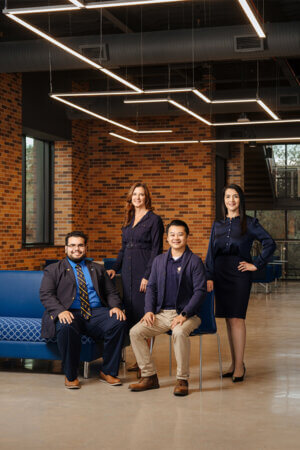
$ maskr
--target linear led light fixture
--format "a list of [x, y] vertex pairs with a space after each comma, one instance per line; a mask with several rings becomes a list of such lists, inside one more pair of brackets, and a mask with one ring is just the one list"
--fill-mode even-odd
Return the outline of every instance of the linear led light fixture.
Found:
[[212, 123], [208, 121], [201, 116], [195, 113], [189, 109], [185, 107], [177, 102], [173, 100], [169, 100], [169, 104], [170, 103], [176, 107], [184, 111], [188, 114], [191, 115], [202, 122], [210, 126], [212, 125]]
[[260, 38], [265, 38], [266, 36], [261, 26], [255, 16], [247, 1], [248, 0], [238, 0], [241, 6], [248, 18], [251, 24]]
[[262, 100], [258, 99], [257, 98], [257, 103], [271, 116], [274, 120], [278, 121], [279, 119], [279, 117], [265, 104]]
[[156, 144], [163, 145], [182, 144], [190, 144], [199, 143], [199, 141], [197, 140], [182, 140], [162, 141], [138, 141], [130, 139], [124, 136], [120, 135], [116, 133], [110, 132], [109, 134], [119, 139], [123, 140], [139, 145], [152, 145]]
[[168, 103], [169, 101], [169, 99], [163, 98], [155, 98], [153, 99], [142, 99], [124, 100], [124, 103], [127, 104], [136, 104], [153, 103]]
[[224, 104], [243, 103], [258, 103], [275, 121], [280, 120], [278, 116], [260, 99], [256, 98], [257, 99], [232, 99], [218, 100], [214, 100], [210, 103], [215, 104]]
[[192, 89], [192, 92], [200, 98], [205, 102], [208, 103], [212, 103], [212, 101], [206, 96], [197, 89]]
[[31, 25], [27, 22], [14, 15], [15, 14], [8, 13], [7, 16], [8, 17], [31, 31], [70, 54], [81, 60], [94, 68], [99, 70], [104, 73], [110, 77], [115, 79], [128, 87], [138, 93], [144, 92], [139, 88], [126, 80], [98, 64], [91, 60], [92, 59], [87, 58], [76, 51], [65, 45], [39, 29]]
[[191, 92], [192, 90], [192, 88], [166, 88], [164, 89], [152, 89], [144, 90], [144, 94], [153, 94], [170, 93], [174, 93], [179, 92], [177, 93], [184, 92]]
[[171, 93], [191, 92], [192, 92], [200, 98], [207, 103], [211, 103], [211, 100], [197, 89], [187, 87], [189, 88], [174, 88], [158, 89], [144, 90], [144, 94], [152, 94]]
[[78, 0], [68, 0], [74, 5], [75, 5], [80, 8], [84, 8], [85, 6], [83, 2]]
[[74, 4], [72, 5], [53, 5], [37, 7], [27, 7], [21, 8], [3, 9], [3, 14], [7, 14], [5, 15], [12, 14], [17, 15], [41, 13], [56, 12], [61, 12], [79, 10], [80, 8]]
[[127, 141], [131, 143], [138, 144], [138, 141], [133, 140], [118, 134], [113, 132], [108, 133], [113, 136], [118, 138], [119, 139]]
[[178, 108], [191, 115], [197, 119], [208, 125], [212, 125], [212, 123], [208, 121], [201, 116], [195, 113], [189, 109], [177, 102], [173, 100], [164, 98], [159, 98], [155, 99], [142, 99], [124, 100], [124, 103], [129, 104], [139, 103], [137, 104], [146, 103], [169, 103]]
[[133, 133], [140, 134], [150, 134], [167, 133], [171, 133], [174, 131], [170, 130], [137, 130], [135, 129], [122, 124], [122, 123], [112, 120], [106, 117], [93, 112], [74, 103], [59, 97], [59, 95], [55, 94], [50, 94], [50, 97], [63, 103], [73, 108], [81, 111], [98, 119], [105, 121], [114, 125], [120, 128], [122, 128]]
[[253, 98], [254, 99], [230, 99], [216, 100], [212, 100], [211, 103], [214, 104], [224, 104], [241, 103], [253, 103], [257, 102], [257, 99]]
[[102, 92], [100, 91], [96, 92], [91, 92], [63, 93], [57, 93], [55, 94], [61, 97], [90, 97], [105, 96], [109, 96], [136, 95], [138, 94], [134, 91], [108, 91], [110, 92], [104, 91]]
[[201, 140], [200, 143], [209, 143], [207, 144], [214, 143], [222, 143], [241, 142], [245, 142], [243, 143], [252, 142], [281, 142], [290, 141], [295, 142], [300, 141], [300, 137], [290, 137], [284, 138], [286, 137], [281, 137], [279, 138], [276, 137], [272, 138], [251, 138], [231, 139], [225, 139]]
[[95, 2], [86, 4], [85, 7], [87, 9], [98, 9], [125, 6], [147, 5], [156, 4], [161, 4], [168, 3], [181, 2], [186, 0], [132, 0], [134, 1], [126, 0], [119, 0], [117, 1], [113, 1]]
[[216, 126], [245, 126], [252, 125], [269, 124], [288, 123], [299, 123], [300, 119], [296, 118], [298, 119], [289, 119], [269, 120], [254, 121], [244, 122], [220, 122], [214, 123], [211, 125]]

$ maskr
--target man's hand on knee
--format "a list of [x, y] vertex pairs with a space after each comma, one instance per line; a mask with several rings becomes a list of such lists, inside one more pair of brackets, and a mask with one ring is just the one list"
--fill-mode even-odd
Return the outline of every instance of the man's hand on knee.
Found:
[[181, 315], [176, 316], [173, 320], [171, 326], [172, 331], [178, 324], [181, 325], [187, 320], [187, 317], [180, 314]]
[[69, 311], [68, 310], [64, 311], [59, 314], [58, 315], [59, 322], [65, 324], [71, 324], [74, 318], [73, 314]]
[[152, 327], [154, 323], [155, 319], [155, 314], [151, 312], [147, 312], [143, 317], [141, 320], [141, 322], [143, 322], [148, 326]]
[[126, 318], [126, 317], [123, 311], [117, 307], [113, 307], [115, 308], [110, 309], [109, 314], [111, 318], [113, 314], [117, 314], [116, 315], [117, 320], [123, 321], [124, 320], [125, 322]]

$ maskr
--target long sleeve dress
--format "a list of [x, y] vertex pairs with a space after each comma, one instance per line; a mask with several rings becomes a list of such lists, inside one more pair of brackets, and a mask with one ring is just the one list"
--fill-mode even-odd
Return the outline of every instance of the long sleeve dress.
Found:
[[276, 245], [272, 238], [264, 228], [259, 223], [257, 219], [247, 216], [247, 232], [243, 235], [241, 234], [240, 217], [231, 218], [227, 218], [224, 220], [215, 221], [212, 227], [209, 245], [206, 260], [207, 278], [214, 281], [214, 288], [216, 304], [216, 317], [237, 318], [241, 318], [245, 319], [248, 305], [252, 281], [252, 275], [250, 271], [240, 272], [237, 267], [241, 261], [253, 262], [250, 253], [254, 239], [262, 243], [262, 251], [253, 264], [259, 269], [263, 268], [270, 259], [276, 249]]
[[134, 217], [128, 226], [122, 228], [122, 247], [118, 255], [117, 260], [113, 268], [116, 272], [121, 269], [121, 273], [123, 286], [123, 298], [127, 319], [130, 327], [137, 323], [144, 315], [145, 293], [139, 291], [142, 278], [149, 279], [152, 263], [155, 257], [163, 251], [163, 239], [164, 227], [161, 217], [149, 210], [142, 219], [133, 227], [134, 221]]

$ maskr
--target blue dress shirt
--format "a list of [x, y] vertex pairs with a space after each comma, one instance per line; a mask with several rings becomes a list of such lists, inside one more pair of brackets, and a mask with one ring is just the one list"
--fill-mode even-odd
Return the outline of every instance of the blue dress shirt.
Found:
[[[85, 279], [87, 287], [88, 294], [90, 306], [92, 308], [96, 308], [101, 306], [101, 301], [97, 294], [97, 293], [93, 285], [90, 273], [86, 265], [85, 260], [84, 260], [79, 263], [82, 269]], [[76, 295], [75, 299], [70, 308], [71, 309], [80, 309], [81, 306], [79, 292], [79, 284], [78, 282], [76, 266], [78, 263], [71, 261], [68, 257], [68, 262], [69, 262], [73, 270], [75, 276], [76, 282]]]

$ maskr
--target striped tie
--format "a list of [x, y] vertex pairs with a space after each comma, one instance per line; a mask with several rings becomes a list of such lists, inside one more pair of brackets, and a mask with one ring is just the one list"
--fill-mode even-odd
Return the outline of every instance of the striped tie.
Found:
[[86, 281], [81, 267], [78, 263], [76, 267], [79, 286], [79, 294], [81, 306], [81, 316], [88, 321], [91, 316], [91, 311], [88, 294], [87, 289]]

